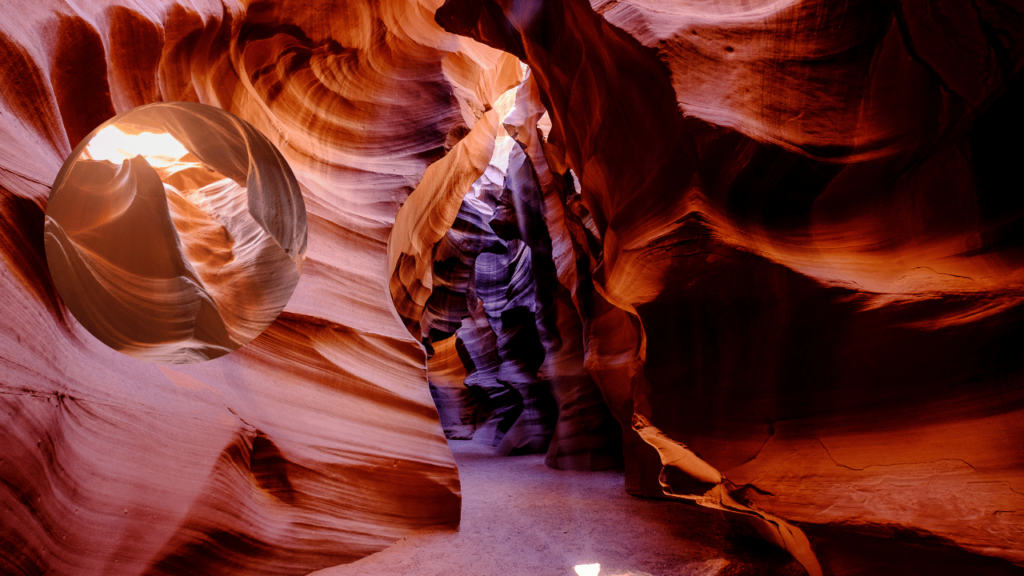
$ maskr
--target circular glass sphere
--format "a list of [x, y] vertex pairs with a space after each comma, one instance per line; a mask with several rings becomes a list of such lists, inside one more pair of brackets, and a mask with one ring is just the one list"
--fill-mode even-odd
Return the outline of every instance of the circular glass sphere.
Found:
[[307, 216], [298, 183], [279, 150], [250, 124], [221, 109], [195, 103], [173, 102], [145, 105], [119, 115], [99, 126], [75, 148], [58, 174], [50, 193], [45, 222], [45, 255], [57, 290], [72, 315], [94, 336], [112, 348], [135, 358], [156, 363], [194, 363], [222, 356], [248, 343], [272, 324], [288, 302], [299, 280], [307, 241]]

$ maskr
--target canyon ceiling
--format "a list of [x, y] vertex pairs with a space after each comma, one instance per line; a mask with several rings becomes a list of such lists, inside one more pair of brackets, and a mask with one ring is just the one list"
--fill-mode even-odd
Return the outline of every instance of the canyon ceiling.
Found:
[[[0, 37], [0, 572], [11, 574], [230, 574], [301, 574], [366, 556], [423, 527], [459, 521], [460, 481], [445, 436], [471, 432], [473, 402], [498, 420], [495, 453], [546, 452], [548, 466], [585, 471], [625, 466], [625, 490], [639, 496], [687, 500], [736, 520], [789, 552], [811, 574], [857, 574], [857, 557], [882, 553], [920, 559], [922, 574], [935, 574], [953, 557], [983, 573], [1017, 573], [1024, 565], [1024, 106], [1024, 6], [1004, 0], [433, 0], [224, 2], [208, 0], [2, 0]], [[58, 172], [80, 140], [118, 113], [158, 101], [200, 102], [246, 119], [276, 146], [294, 172], [307, 213], [308, 241], [296, 290], [275, 323], [249, 344], [216, 360], [183, 366], [143, 363], [110, 349], [79, 325], [56, 292], [44, 249], [44, 212]]]

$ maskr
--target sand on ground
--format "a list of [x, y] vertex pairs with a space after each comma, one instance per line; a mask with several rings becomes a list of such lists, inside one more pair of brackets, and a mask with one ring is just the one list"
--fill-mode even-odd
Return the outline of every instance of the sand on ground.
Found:
[[459, 469], [462, 490], [462, 520], [458, 530], [450, 526], [424, 529], [375, 554], [352, 563], [313, 572], [317, 576], [362, 576], [384, 574], [410, 576], [575, 576], [575, 565], [600, 563], [600, 576], [680, 576], [797, 575], [805, 573], [784, 552], [737, 536], [717, 512], [681, 502], [639, 499], [623, 492], [623, 471], [591, 472], [561, 471], [545, 467], [543, 455], [494, 457], [489, 441], [493, 432], [485, 427], [470, 441], [449, 441]]

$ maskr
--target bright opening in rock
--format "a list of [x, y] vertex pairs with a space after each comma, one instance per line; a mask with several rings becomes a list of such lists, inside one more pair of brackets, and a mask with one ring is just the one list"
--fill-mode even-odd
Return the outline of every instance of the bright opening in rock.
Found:
[[189, 151], [169, 133], [140, 132], [131, 132], [129, 127], [121, 127], [115, 124], [109, 124], [98, 131], [89, 141], [82, 154], [83, 159], [104, 160], [119, 165], [124, 161], [139, 155], [144, 156], [150, 165], [164, 168], [172, 166], [180, 161]]
[[[306, 233], [305, 213], [297, 182], [267, 139], [221, 110], [196, 104], [172, 103], [143, 106], [111, 119], [83, 141], [67, 160], [51, 191], [45, 223], [48, 264], [58, 292], [76, 319], [99, 341], [134, 358], [162, 364], [194, 363], [222, 356], [255, 339], [278, 317], [298, 283]], [[265, 213], [261, 206], [274, 207], [274, 213]]]

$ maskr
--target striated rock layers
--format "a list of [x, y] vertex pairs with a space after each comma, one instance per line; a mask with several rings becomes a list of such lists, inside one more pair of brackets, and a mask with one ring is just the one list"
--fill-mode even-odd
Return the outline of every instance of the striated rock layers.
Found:
[[[538, 147], [546, 122], [528, 74], [495, 99], [493, 109], [481, 115], [445, 158], [432, 165], [397, 217], [395, 229], [388, 243], [390, 286], [397, 310], [412, 334], [421, 338], [430, 355], [431, 385], [442, 414], [448, 413], [445, 433], [450, 437], [468, 437], [481, 414], [497, 420], [493, 443], [498, 455], [546, 451], [548, 466], [596, 471], [621, 464], [619, 428], [583, 362], [582, 326], [567, 287], [559, 283], [538, 178], [525, 154], [529, 142]], [[452, 193], [452, 182], [462, 182], [459, 193]], [[461, 365], [453, 370], [456, 355]]]
[[[1024, 383], [1021, 246], [1024, 211], [1019, 175], [1024, 21], [1009, 2], [755, 1], [414, 0], [220, 3], [206, 0], [77, 4], [42, 0], [10, 7], [0, 22], [0, 212], [0, 364], [0, 572], [19, 574], [273, 574], [297, 574], [371, 554], [418, 527], [458, 521], [460, 485], [428, 388], [433, 384], [448, 428], [476, 421], [457, 409], [470, 389], [500, 419], [498, 451], [546, 450], [550, 466], [595, 470], [625, 462], [627, 491], [687, 500], [718, 510], [792, 553], [810, 574], [1018, 573], [1024, 564]], [[44, 253], [44, 214], [51, 184], [74, 145], [114, 114], [155, 101], [202, 102], [235, 113], [267, 136], [293, 168], [308, 214], [308, 247], [297, 289], [278, 320], [248, 346], [203, 364], [167, 367], [139, 362], [114, 352], [85, 332], [56, 294]]]
[[[1024, 565], [1024, 499], [1022, 313], [1020, 176], [1007, 158], [1021, 150], [1011, 135], [1021, 128], [1019, 71], [1024, 60], [1022, 13], [1008, 3], [764, 2], [621, 2], [449, 0], [436, 14], [441, 25], [517, 55], [529, 65], [552, 123], [549, 141], [527, 149], [544, 191], [557, 271], [583, 318], [586, 364], [619, 421], [639, 435], [625, 438], [629, 489], [687, 499], [725, 511], [792, 552], [810, 573], [935, 573], [972, 554], [1004, 558], [1003, 567], [981, 559], [974, 570]], [[579, 176], [578, 198], [566, 183], [566, 174]]]
[[138, 107], [101, 126], [77, 146], [55, 180], [47, 206], [45, 241], [48, 267], [62, 301], [87, 331], [112, 348], [137, 358], [160, 363], [190, 363], [222, 356], [253, 340], [277, 318], [297, 285], [307, 240], [306, 215], [297, 181], [278, 151], [257, 130], [217, 108], [179, 101]]
[[[242, 4], [201, 1], [67, 3], [46, 0], [6, 5], [0, 24], [0, 136], [0, 304], [0, 574], [298, 574], [363, 557], [422, 527], [459, 521], [459, 479], [429, 395], [424, 352], [394, 313], [387, 287], [386, 244], [398, 209], [430, 164], [442, 156], [448, 130], [485, 105], [477, 90], [495, 75], [501, 52], [444, 32], [434, 21], [430, 3], [286, 2]], [[44, 214], [50, 187], [71, 150], [95, 128], [121, 111], [159, 100], [206, 103], [237, 114], [269, 138], [294, 170], [308, 214], [308, 246], [296, 291], [278, 320], [253, 342], [230, 354], [199, 364], [164, 367], [131, 359], [108, 348], [82, 328], [56, 294], [44, 253]], [[268, 215], [288, 220], [276, 207]]]

